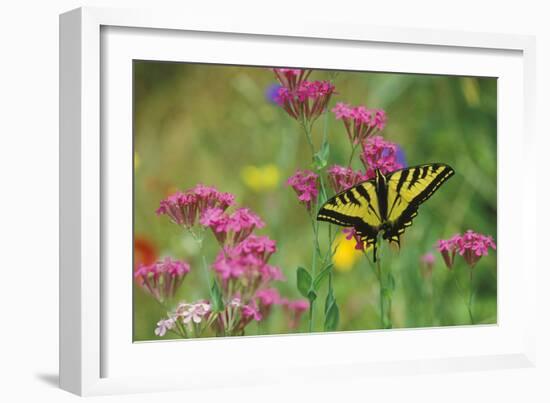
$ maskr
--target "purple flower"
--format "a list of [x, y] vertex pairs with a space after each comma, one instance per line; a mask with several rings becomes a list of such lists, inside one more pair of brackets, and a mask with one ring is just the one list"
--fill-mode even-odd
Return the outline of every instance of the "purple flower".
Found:
[[349, 140], [355, 145], [363, 142], [369, 137], [383, 130], [386, 124], [386, 115], [384, 111], [380, 109], [368, 109], [363, 106], [358, 106], [354, 107], [344, 103], [337, 103], [335, 107], [332, 110], [336, 118], [343, 121]]
[[375, 136], [367, 139], [363, 145], [363, 149], [360, 157], [366, 169], [366, 177], [370, 179], [375, 177], [375, 172], [377, 168], [384, 174], [403, 168], [403, 167], [397, 158], [398, 145], [394, 143], [385, 140], [379, 136]]
[[278, 101], [277, 103], [279, 89], [283, 87], [279, 84], [270, 84], [272, 85], [268, 86], [265, 92], [266, 99], [270, 102], [278, 105]]
[[402, 147], [398, 145], [397, 144], [396, 156], [396, 160], [399, 165], [404, 168], [408, 166], [407, 165], [405, 153]]
[[156, 215], [168, 215], [172, 222], [187, 228], [194, 226], [197, 220], [207, 208], [219, 208], [223, 211], [228, 207], [234, 204], [234, 196], [229, 193], [222, 193], [214, 188], [198, 184], [193, 188], [183, 192], [178, 191], [160, 202], [160, 206], [156, 211]]
[[329, 179], [330, 184], [336, 193], [339, 193], [352, 187], [368, 179], [365, 173], [361, 171], [355, 171], [351, 168], [348, 168], [337, 165], [332, 165], [327, 171]]
[[307, 211], [311, 211], [312, 206], [316, 203], [318, 195], [318, 190], [317, 185], [318, 179], [318, 175], [311, 171], [308, 170], [298, 171], [287, 180], [287, 185], [292, 187], [298, 196], [299, 201], [306, 205]]
[[185, 262], [172, 260], [167, 256], [164, 260], [148, 265], [141, 264], [134, 273], [134, 276], [139, 285], [161, 303], [172, 297], [173, 297], [183, 281], [186, 275], [190, 270], [189, 264]]

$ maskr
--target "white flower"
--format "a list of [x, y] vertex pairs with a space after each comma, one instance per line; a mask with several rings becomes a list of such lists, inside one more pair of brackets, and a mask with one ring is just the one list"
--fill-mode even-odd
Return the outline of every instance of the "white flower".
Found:
[[173, 328], [175, 324], [175, 322], [174, 318], [167, 318], [169, 319], [161, 320], [157, 323], [157, 327], [154, 332], [157, 336], [162, 337], [166, 334], [167, 330], [169, 330]]
[[194, 304], [182, 303], [178, 306], [177, 313], [178, 316], [181, 316], [184, 324], [188, 324], [192, 321], [197, 324], [201, 322], [203, 317], [210, 312], [210, 304], [202, 302], [199, 302]]
[[242, 305], [241, 301], [239, 297], [234, 297], [230, 302], [230, 306], [234, 308], [237, 308], [241, 306]]

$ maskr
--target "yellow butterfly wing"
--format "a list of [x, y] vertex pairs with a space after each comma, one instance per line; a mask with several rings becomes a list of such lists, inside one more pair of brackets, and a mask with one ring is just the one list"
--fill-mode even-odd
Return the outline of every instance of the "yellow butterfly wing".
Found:
[[429, 198], [430, 198], [437, 189], [454, 174], [454, 170], [450, 166], [440, 163], [434, 163], [411, 167], [399, 170], [386, 175], [387, 187], [387, 218], [383, 238], [399, 244], [400, 235], [412, 224], [412, 220], [417, 214], [418, 207]]
[[317, 216], [317, 220], [324, 221], [347, 227], [354, 227], [356, 232], [367, 245], [367, 246], [375, 243], [377, 235], [383, 224], [380, 212], [378, 198], [375, 185], [373, 181], [366, 181], [336, 195], [327, 201], [320, 209]]

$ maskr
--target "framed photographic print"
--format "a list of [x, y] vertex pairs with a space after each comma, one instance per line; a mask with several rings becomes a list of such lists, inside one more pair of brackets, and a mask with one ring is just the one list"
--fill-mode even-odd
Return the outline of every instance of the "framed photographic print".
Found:
[[[392, 373], [529, 366], [533, 361], [532, 314], [535, 262], [524, 252], [535, 221], [524, 205], [525, 193], [513, 188], [533, 184], [513, 167], [530, 155], [531, 95], [534, 87], [532, 38], [520, 36], [388, 29], [310, 23], [282, 28], [256, 21], [244, 24], [204, 21], [161, 13], [81, 8], [61, 16], [61, 210], [60, 381], [63, 388], [79, 394], [101, 394], [263, 383], [274, 380], [288, 382], [305, 368], [312, 379], [327, 377], [325, 368], [338, 368], [338, 374]], [[236, 366], [235, 376], [211, 364], [214, 356]]]

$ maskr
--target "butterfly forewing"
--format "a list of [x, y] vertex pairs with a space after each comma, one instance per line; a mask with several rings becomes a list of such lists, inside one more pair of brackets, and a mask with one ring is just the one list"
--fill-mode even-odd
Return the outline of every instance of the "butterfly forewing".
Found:
[[425, 201], [448, 179], [454, 174], [453, 169], [445, 164], [436, 163], [417, 166], [407, 168], [393, 172], [387, 175], [388, 199], [388, 212], [387, 217], [388, 223], [388, 227], [384, 234], [384, 239], [399, 243], [399, 236], [406, 230], [404, 229], [412, 224], [412, 219], [416, 216], [419, 205]]

